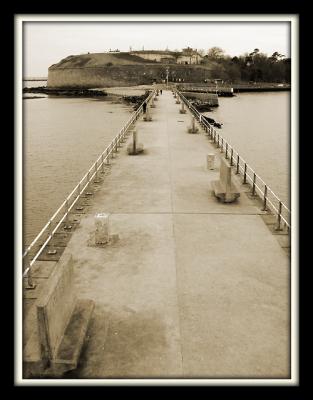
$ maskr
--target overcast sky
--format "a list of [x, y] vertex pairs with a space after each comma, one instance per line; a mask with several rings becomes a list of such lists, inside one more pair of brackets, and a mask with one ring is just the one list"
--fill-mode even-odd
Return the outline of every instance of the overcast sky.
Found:
[[262, 52], [270, 55], [275, 51], [290, 57], [290, 27], [289, 22], [157, 22], [114, 22], [105, 21], [101, 22], [24, 22], [23, 37], [23, 77], [46, 77], [48, 73], [48, 67], [53, 64], [70, 55], [92, 52], [102, 52], [115, 49], [122, 51], [129, 51], [130, 47], [134, 50], [164, 49], [179, 50], [188, 46], [206, 51], [213, 46], [218, 46], [225, 50], [226, 54], [233, 56], [250, 52], [257, 48]]

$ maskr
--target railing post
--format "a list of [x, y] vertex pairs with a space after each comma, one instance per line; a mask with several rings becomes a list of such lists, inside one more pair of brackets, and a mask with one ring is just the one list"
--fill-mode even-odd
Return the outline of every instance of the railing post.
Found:
[[244, 184], [248, 183], [246, 181], [247, 165], [245, 162], [244, 167], [244, 171], [243, 184]]
[[231, 148], [230, 164], [230, 166], [233, 166], [233, 148]]
[[52, 237], [53, 237], [53, 233], [52, 224], [51, 218], [49, 221], [48, 230], [48, 235]]
[[107, 148], [106, 153], [106, 160], [108, 166], [110, 163], [109, 148]]
[[224, 147], [223, 141], [223, 137], [222, 139], [221, 152], [222, 154], [223, 152], [223, 145]]
[[281, 228], [281, 215], [282, 207], [282, 203], [283, 202], [279, 201], [279, 206], [277, 218], [277, 224], [275, 228], [275, 231], [279, 231], [283, 230]]
[[101, 170], [103, 174], [104, 172], [104, 156], [102, 152], [101, 159]]
[[96, 161], [95, 164], [95, 178], [94, 182], [98, 182], [98, 161]]
[[267, 185], [265, 185], [264, 191], [263, 202], [263, 206], [262, 211], [267, 211]]
[[87, 185], [86, 189], [88, 189], [90, 184], [90, 171], [88, 171], [87, 176]]
[[66, 199], [65, 206], [65, 225], [67, 226], [69, 222], [69, 218], [68, 213], [69, 215], [69, 210], [68, 199]]
[[26, 278], [27, 277], [26, 285], [24, 286], [26, 290], [27, 289], [35, 289], [36, 287], [36, 283], [35, 285], [32, 278], [31, 265], [30, 267], [29, 257], [27, 253], [24, 257], [24, 272], [27, 268], [28, 270]]
[[78, 197], [79, 197], [81, 193], [81, 183], [79, 182], [77, 190], [78, 190], [77, 198]]
[[228, 159], [228, 144], [226, 141], [226, 148], [225, 155], [225, 159]]
[[219, 135], [218, 133], [217, 142], [217, 148], [219, 148]]
[[253, 179], [252, 192], [252, 196], [255, 196], [255, 189], [256, 179], [256, 175], [254, 172]]
[[239, 174], [239, 172], [240, 158], [238, 154], [237, 153], [237, 157], [236, 170], [236, 174]]

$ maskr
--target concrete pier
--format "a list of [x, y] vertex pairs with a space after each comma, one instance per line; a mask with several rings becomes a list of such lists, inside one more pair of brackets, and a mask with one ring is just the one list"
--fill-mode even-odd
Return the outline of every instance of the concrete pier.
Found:
[[[290, 331], [289, 308], [290, 258], [278, 240], [281, 235], [274, 235], [264, 221], [266, 215], [257, 201], [246, 194], [247, 188], [234, 176], [243, 191], [237, 203], [223, 204], [214, 196], [211, 182], [219, 178], [219, 161], [222, 156], [201, 130], [199, 135], [187, 134], [191, 113], [179, 114], [172, 93], [164, 90], [163, 95], [158, 97], [158, 107], [150, 111], [154, 120], [148, 124], [141, 120], [137, 120], [136, 127], [145, 146], [145, 152], [133, 158], [127, 155], [127, 145], [133, 142], [131, 134], [109, 166], [110, 170], [101, 184], [90, 184], [93, 195], [82, 212], [71, 216], [79, 221], [62, 255], [72, 254], [76, 290], [80, 297], [93, 300], [95, 307], [79, 367], [67, 376], [73, 378], [288, 378], [290, 374]], [[119, 233], [119, 240], [101, 248], [89, 244], [95, 229], [95, 214], [110, 214], [110, 230]], [[208, 153], [215, 154], [215, 170], [208, 170], [205, 162]], [[55, 264], [50, 261], [39, 261], [48, 267], [53, 268]], [[34, 276], [35, 284], [40, 281]]]

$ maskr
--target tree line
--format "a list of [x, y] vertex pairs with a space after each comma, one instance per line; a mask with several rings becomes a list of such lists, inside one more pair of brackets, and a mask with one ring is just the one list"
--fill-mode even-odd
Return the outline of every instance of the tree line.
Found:
[[239, 81], [267, 82], [284, 83], [290, 83], [291, 79], [291, 59], [286, 57], [278, 52], [274, 52], [271, 56], [268, 56], [256, 48], [250, 53], [246, 53], [243, 55], [232, 57], [225, 54], [224, 50], [218, 47], [211, 47], [205, 56], [203, 50], [199, 52], [203, 57], [201, 64], [209, 64], [212, 66], [211, 73], [213, 79], [217, 79], [217, 78], [232, 82]]

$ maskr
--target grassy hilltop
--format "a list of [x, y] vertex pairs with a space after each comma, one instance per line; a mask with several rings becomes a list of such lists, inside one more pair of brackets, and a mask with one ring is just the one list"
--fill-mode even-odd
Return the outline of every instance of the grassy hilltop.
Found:
[[102, 67], [114, 65], [127, 65], [152, 64], [159, 64], [154, 61], [146, 60], [142, 58], [135, 55], [132, 55], [126, 52], [119, 53], [96, 53], [77, 55], [71, 55], [65, 58], [58, 63], [53, 65], [48, 69], [63, 68], [71, 68], [94, 67]]

